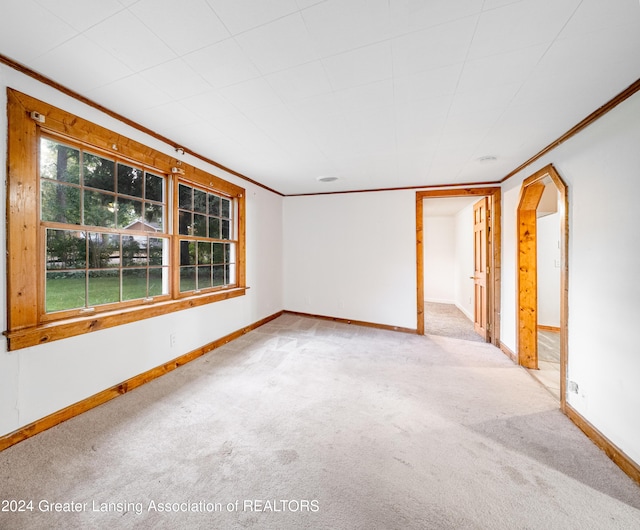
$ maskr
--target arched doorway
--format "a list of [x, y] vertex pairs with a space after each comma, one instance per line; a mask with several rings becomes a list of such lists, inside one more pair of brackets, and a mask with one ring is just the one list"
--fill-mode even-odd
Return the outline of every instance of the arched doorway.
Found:
[[538, 238], [537, 233], [538, 215], [542, 197], [547, 187], [552, 185], [557, 191], [557, 201], [560, 224], [560, 318], [560, 403], [563, 410], [565, 406], [567, 351], [568, 268], [567, 264], [568, 234], [568, 198], [566, 186], [552, 165], [548, 165], [526, 179], [522, 185], [517, 213], [518, 237], [518, 301], [517, 326], [518, 362], [527, 369], [538, 370], [538, 267], [537, 256]]

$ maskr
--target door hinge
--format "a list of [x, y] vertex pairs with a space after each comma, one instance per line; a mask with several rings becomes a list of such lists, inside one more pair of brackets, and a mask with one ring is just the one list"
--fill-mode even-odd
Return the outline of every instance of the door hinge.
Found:
[[489, 275], [490, 273], [490, 266], [487, 266], [486, 270], [486, 274]]
[[491, 332], [491, 327], [492, 329], [491, 323], [488, 323], [487, 326], [487, 331]]

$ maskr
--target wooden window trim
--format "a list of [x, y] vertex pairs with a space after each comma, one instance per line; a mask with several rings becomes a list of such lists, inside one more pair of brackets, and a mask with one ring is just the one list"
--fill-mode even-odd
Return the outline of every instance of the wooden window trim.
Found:
[[[128, 138], [12, 89], [7, 88], [8, 109], [7, 218], [7, 328], [8, 350], [14, 350], [82, 334], [244, 295], [246, 290], [245, 261], [245, 189]], [[180, 178], [234, 198], [237, 205], [237, 241], [236, 284], [232, 287], [209, 291], [200, 294], [128, 307], [126, 303], [115, 309], [89, 315], [47, 322], [43, 321], [39, 310], [41, 254], [38, 235], [40, 228], [39, 212], [38, 153], [39, 127], [71, 142], [85, 144], [119, 158], [124, 158], [171, 175], [174, 166], [184, 171]], [[37, 123], [31, 116], [33, 111], [45, 117], [44, 125]], [[168, 210], [173, 210], [173, 205], [167, 205]]]

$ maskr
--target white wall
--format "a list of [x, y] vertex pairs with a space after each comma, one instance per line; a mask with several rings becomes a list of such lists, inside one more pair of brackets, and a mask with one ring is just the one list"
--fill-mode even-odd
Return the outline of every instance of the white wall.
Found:
[[[250, 288], [245, 296], [163, 316], [8, 353], [5, 340], [0, 347], [0, 436], [7, 433], [208, 343], [261, 319], [282, 310], [282, 197], [274, 194], [188, 156], [187, 162], [244, 187], [246, 191], [247, 239], [247, 283]], [[5, 66], [0, 65], [0, 108], [6, 109], [6, 87], [9, 86], [134, 139], [158, 150], [171, 154], [174, 149], [158, 141]], [[6, 197], [6, 138], [7, 124], [6, 111], [0, 114], [0, 126], [5, 138], [0, 149], [0, 173], [3, 182], [0, 202], [3, 219]], [[6, 280], [0, 294], [0, 312], [6, 328]], [[0, 274], [6, 278], [6, 260], [0, 260]], [[4, 254], [6, 244], [4, 232], [0, 240], [0, 250]], [[176, 344], [170, 348], [169, 333], [176, 333]]]
[[474, 236], [473, 225], [474, 217], [472, 203], [458, 212], [455, 216], [455, 249], [454, 284], [455, 304], [472, 322], [474, 319], [474, 311], [475, 301], [474, 282], [471, 278], [474, 274]]
[[560, 262], [561, 258], [560, 241], [560, 213], [556, 213], [537, 218], [537, 243], [538, 307], [537, 317], [538, 325], [556, 327], [560, 327], [561, 276]]
[[[471, 203], [454, 214], [444, 216], [428, 215], [426, 206], [423, 222], [424, 278], [424, 287], [425, 301], [452, 304], [456, 305], [470, 320], [474, 321], [474, 284], [471, 278], [474, 274], [473, 233], [473, 204]], [[451, 199], [426, 199], [426, 201], [447, 201]]]
[[284, 271], [285, 275], [284, 308], [289, 310], [416, 329], [417, 312], [416, 291], [415, 192], [406, 190], [396, 191], [295, 197], [286, 197], [284, 201]]
[[567, 394], [568, 403], [636, 462], [640, 463], [640, 396], [640, 349], [636, 330], [640, 319], [640, 283], [637, 276], [640, 265], [640, 255], [636, 247], [640, 240], [637, 233], [638, 199], [640, 191], [640, 93], [637, 93], [596, 122], [503, 184], [502, 322], [501, 339], [508, 347], [516, 351], [515, 331], [516, 295], [515, 269], [516, 265], [516, 212], [519, 190], [523, 179], [552, 162], [569, 189], [569, 256], [568, 379], [578, 383], [579, 392]]
[[455, 304], [455, 287], [456, 245], [455, 218], [451, 216], [425, 216], [423, 222], [424, 283], [424, 295], [425, 301], [450, 304]]

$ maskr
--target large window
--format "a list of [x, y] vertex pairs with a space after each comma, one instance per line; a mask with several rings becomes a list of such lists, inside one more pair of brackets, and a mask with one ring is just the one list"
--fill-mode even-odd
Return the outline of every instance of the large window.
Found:
[[8, 265], [9, 349], [37, 344], [244, 294], [244, 190], [212, 175], [20, 93], [9, 90], [9, 166]]
[[204, 289], [233, 284], [235, 280], [235, 246], [231, 242], [234, 226], [233, 204], [232, 200], [179, 181], [178, 188], [178, 227], [180, 251], [180, 292], [194, 291], [198, 292]]
[[91, 313], [97, 307], [137, 301], [149, 302], [169, 294], [169, 256], [170, 240], [165, 230], [166, 208], [166, 177], [103, 154], [97, 154], [83, 148], [71, 146], [57, 139], [41, 134], [39, 145], [40, 205], [41, 233], [45, 249], [44, 320], [62, 317], [62, 312], [80, 309]]

